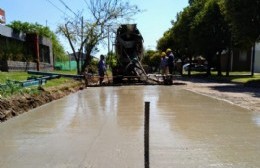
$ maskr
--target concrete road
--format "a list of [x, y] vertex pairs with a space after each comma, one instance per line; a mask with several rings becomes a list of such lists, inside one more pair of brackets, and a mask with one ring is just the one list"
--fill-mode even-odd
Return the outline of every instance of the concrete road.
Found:
[[111, 87], [89, 88], [21, 115], [0, 124], [0, 167], [7, 168], [101, 168], [144, 168], [144, 119], [143, 114], [145, 101], [150, 101], [150, 168], [258, 168], [260, 164], [260, 113], [254, 113], [228, 103], [203, 96], [184, 90], [179, 86], [130, 86], [126, 87]]

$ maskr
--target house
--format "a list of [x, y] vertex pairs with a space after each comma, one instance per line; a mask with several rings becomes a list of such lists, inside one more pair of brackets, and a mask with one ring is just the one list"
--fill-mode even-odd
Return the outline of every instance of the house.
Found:
[[4, 25], [0, 25], [0, 71], [13, 71], [36, 70], [48, 70], [53, 69], [53, 59], [52, 42], [47, 38], [38, 36], [37, 34], [27, 34], [13, 29]]
[[255, 66], [254, 64], [255, 71], [256, 73], [260, 73], [260, 43], [257, 43], [255, 49]]
[[[253, 59], [253, 51], [254, 53], [253, 47], [249, 50], [245, 51], [237, 48], [232, 51], [230, 63], [230, 71], [241, 71], [239, 72], [246, 71], [251, 71], [252, 67]], [[254, 72], [256, 73], [260, 73], [260, 43], [257, 43], [255, 49], [255, 55], [254, 68]], [[223, 51], [221, 59], [222, 70], [226, 70], [228, 59], [228, 53]]]
[[5, 11], [4, 10], [0, 8], [0, 24], [5, 24], [6, 21], [5, 16]]
[[231, 71], [249, 71], [251, 70], [252, 58], [252, 50], [248, 50], [248, 51], [238, 49], [234, 49], [232, 53], [231, 60]]

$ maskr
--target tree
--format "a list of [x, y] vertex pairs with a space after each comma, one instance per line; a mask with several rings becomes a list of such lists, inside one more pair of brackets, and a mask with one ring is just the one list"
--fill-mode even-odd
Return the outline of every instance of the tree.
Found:
[[[79, 14], [76, 18], [67, 20], [64, 25], [60, 25], [58, 30], [67, 38], [72, 49], [74, 54], [75, 58], [77, 57], [75, 53], [76, 51], [76, 47], [78, 47], [80, 53], [85, 49], [86, 58], [83, 65], [82, 70], [88, 71], [87, 70], [91, 60], [91, 54], [96, 51], [97, 45], [104, 42], [104, 39], [106, 39], [108, 34], [108, 29], [115, 26], [120, 20], [125, 19], [129, 19], [134, 15], [140, 12], [140, 11], [136, 5], [130, 5], [129, 2], [124, 2], [120, 0], [90, 0], [88, 4], [88, 10], [90, 14], [89, 18], [83, 21], [83, 15]], [[77, 72], [80, 73], [80, 71]]]
[[[83, 24], [83, 21], [80, 21], [79, 17], [76, 17], [75, 20], [71, 21], [67, 21], [64, 26], [62, 25], [59, 26], [57, 31], [67, 38], [68, 41], [73, 52], [73, 55], [76, 61], [77, 65], [77, 74], [80, 74], [80, 61], [82, 57], [83, 52], [83, 48], [87, 40], [85, 37], [84, 41], [82, 41], [83, 37], [83, 31], [84, 29], [82, 28]], [[75, 47], [79, 47], [77, 52], [77, 48]]]
[[192, 4], [192, 3], [196, 0], [190, 0], [188, 1], [191, 6]]
[[[183, 60], [187, 58], [188, 57], [190, 61], [191, 62], [194, 51], [192, 44], [191, 37], [190, 39], [191, 33], [191, 28], [194, 18], [201, 9], [202, 3], [203, 2], [196, 0], [198, 1], [193, 1], [191, 5], [187, 7], [181, 12], [177, 14], [177, 19], [174, 23], [172, 20], [173, 27], [165, 33], [163, 38], [158, 41], [157, 47], [158, 49], [167, 48], [172, 48], [174, 51], [176, 56], [177, 56]], [[190, 75], [190, 69], [187, 74]]]
[[163, 37], [160, 38], [157, 43], [157, 50], [164, 51], [168, 48], [170, 48], [174, 47], [174, 42], [172, 29], [170, 29], [163, 34]]
[[111, 51], [109, 52], [108, 53], [106, 58], [106, 62], [108, 66], [109, 64], [109, 67], [115, 67], [117, 64], [117, 59], [116, 54]]
[[153, 71], [157, 72], [160, 67], [161, 57], [159, 52], [156, 52], [152, 55], [151, 60], [151, 65], [149, 66], [153, 67]]
[[148, 66], [149, 68], [148, 72], [149, 71], [150, 72], [154, 72], [158, 71], [158, 69], [160, 64], [161, 56], [160, 58], [160, 53], [157, 51], [151, 50], [147, 50], [144, 55], [143, 60], [142, 58], [142, 63]]
[[[220, 0], [193, 0], [188, 2], [190, 5], [177, 15], [177, 19], [174, 23], [172, 20], [173, 27], [165, 32], [163, 37], [158, 41], [157, 48], [159, 49], [168, 48], [168, 47], [172, 48], [177, 56], [183, 60], [189, 58], [191, 64], [192, 57], [196, 55], [204, 55], [211, 66], [213, 62], [213, 57], [215, 57], [217, 53], [217, 60], [215, 64], [218, 70], [218, 74], [221, 75], [221, 55], [222, 51], [227, 49], [230, 44], [231, 35], [228, 23], [225, 19], [223, 11], [220, 5]], [[207, 74], [210, 75], [210, 66], [208, 68]], [[190, 70], [188, 74], [190, 75]]]
[[251, 0], [250, 2], [247, 0], [224, 0], [225, 12], [226, 16], [229, 20], [232, 31], [232, 33], [237, 44], [244, 48], [252, 47], [252, 45], [256, 42], [260, 40], [260, 1], [258, 0]]
[[198, 54], [206, 55], [205, 56], [208, 61], [208, 69], [207, 74], [210, 75], [210, 70], [212, 63], [212, 57], [216, 55], [217, 52], [217, 58], [217, 63], [218, 75], [221, 75], [221, 63], [220, 54], [221, 54], [223, 50], [227, 49], [227, 47], [230, 42], [230, 34], [229, 30], [228, 25], [225, 21], [224, 16], [221, 14], [220, 7], [217, 0], [208, 0], [204, 5], [202, 9], [195, 17], [195, 19], [192, 25], [192, 43], [194, 47], [192, 48], [196, 48]]
[[[192, 47], [192, 42], [190, 37], [191, 31], [191, 27], [194, 17], [198, 12], [199, 10], [194, 6], [190, 6], [186, 8], [185, 8], [183, 12], [179, 13], [177, 16], [177, 20], [173, 25], [172, 31], [173, 33], [172, 38], [174, 39], [175, 43], [175, 44], [173, 47], [177, 55], [179, 55], [179, 58], [181, 58], [182, 62], [187, 58], [190, 60], [190, 64], [192, 60], [192, 55], [194, 54], [194, 50]], [[190, 75], [190, 70], [189, 68], [188, 75]]]
[[[253, 46], [254, 48], [254, 52], [252, 53], [255, 53], [255, 43], [259, 41], [260, 41], [260, 1], [258, 0], [251, 0], [250, 2], [247, 0], [221, 0], [224, 4], [225, 14], [230, 24], [232, 31], [232, 35], [234, 39], [235, 43], [236, 46], [237, 44], [240, 48], [247, 49], [251, 48]], [[251, 74], [253, 77], [254, 73], [254, 60], [255, 54], [253, 54], [252, 65]]]
[[41, 36], [49, 38], [52, 42], [53, 52], [55, 60], [58, 61], [66, 60], [68, 59], [65, 52], [63, 47], [59, 41], [58, 38], [55, 33], [50, 30], [49, 27], [43, 26], [37, 23], [33, 23], [17, 21], [14, 21], [7, 25], [8, 26], [16, 30], [21, 31], [25, 33], [36, 33]]

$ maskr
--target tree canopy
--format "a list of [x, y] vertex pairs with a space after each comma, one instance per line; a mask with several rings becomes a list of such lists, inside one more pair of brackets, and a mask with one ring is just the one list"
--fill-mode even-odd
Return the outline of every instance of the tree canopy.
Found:
[[260, 1], [258, 0], [250, 0], [252, 1], [244, 0], [222, 0], [224, 5], [224, 9], [225, 15], [231, 27], [233, 37], [234, 37], [236, 43], [240, 46], [244, 48], [248, 48], [250, 47], [256, 42], [260, 40]]
[[248, 0], [190, 0], [189, 5], [177, 14], [177, 18], [170, 29], [165, 31], [164, 35], [159, 40], [156, 47], [160, 50], [167, 48], [172, 48], [181, 57], [188, 57], [191, 59], [192, 56], [199, 55], [205, 56], [210, 65], [213, 59], [219, 70], [221, 69], [219, 58], [217, 58], [223, 50], [228, 50], [235, 44], [241, 48], [248, 49], [253, 46], [254, 43], [260, 40], [260, 0], [253, 0], [249, 2]]

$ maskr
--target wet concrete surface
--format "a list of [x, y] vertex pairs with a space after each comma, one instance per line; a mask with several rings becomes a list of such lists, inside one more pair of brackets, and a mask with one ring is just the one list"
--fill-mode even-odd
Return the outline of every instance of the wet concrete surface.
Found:
[[33, 168], [37, 167], [74, 168], [144, 168], [144, 115], [144, 101], [150, 101], [150, 168], [161, 168], [209, 168], [256, 168], [260, 166], [260, 113], [255, 113], [225, 102], [183, 90], [181, 86], [129, 86], [125, 87], [111, 87], [89, 88], [38, 108], [0, 124], [0, 167], [9, 168]]

